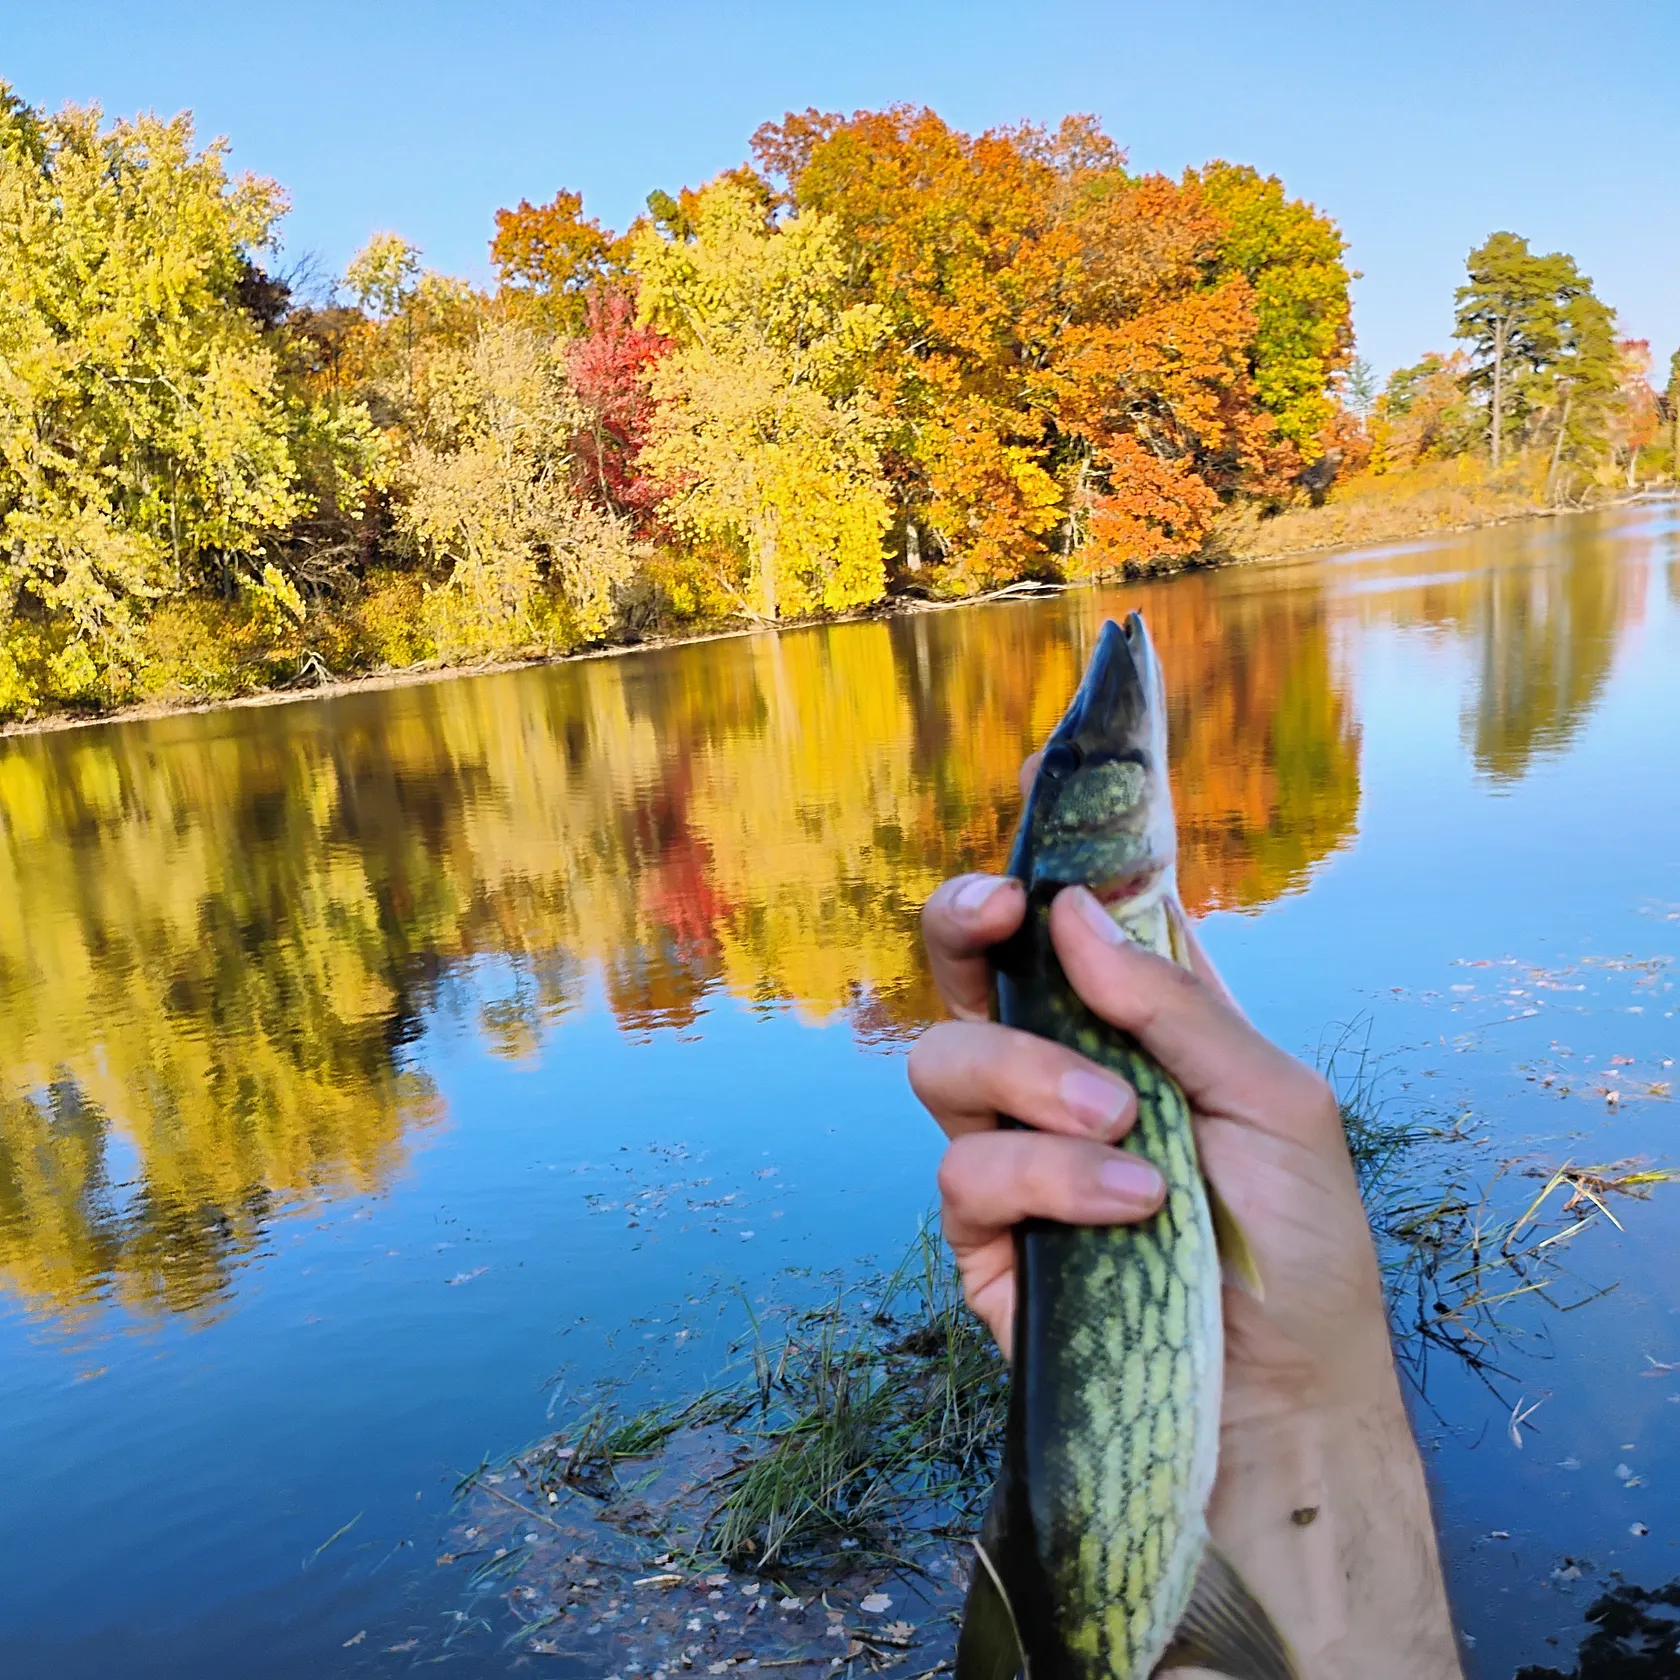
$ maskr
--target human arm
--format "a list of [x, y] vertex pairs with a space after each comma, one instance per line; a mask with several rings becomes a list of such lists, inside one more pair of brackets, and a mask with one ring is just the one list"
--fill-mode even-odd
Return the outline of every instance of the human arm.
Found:
[[[1051, 934], [1068, 978], [1094, 1012], [1129, 1032], [1179, 1081], [1192, 1105], [1204, 1172], [1245, 1230], [1264, 1286], [1264, 1299], [1230, 1288], [1225, 1295], [1227, 1357], [1219, 1475], [1208, 1514], [1214, 1539], [1267, 1607], [1297, 1654], [1303, 1679], [1443, 1680], [1460, 1674], [1420, 1460], [1405, 1413], [1387, 1332], [1380, 1275], [1334, 1097], [1321, 1077], [1271, 1044], [1242, 1016], [1196, 945], [1193, 974], [1129, 945], [1091, 896], [1073, 888], [1051, 908]], [[1135, 1118], [1135, 1099], [1115, 1077], [1063, 1047], [987, 1021], [987, 949], [1017, 927], [1025, 905], [1019, 884], [972, 876], [947, 883], [928, 903], [923, 922], [937, 982], [954, 1019], [928, 1030], [911, 1055], [911, 1083], [952, 1141], [940, 1170], [942, 1214], [970, 1302], [1007, 1350], [1014, 1303], [1012, 1226], [1032, 1215], [1079, 1223], [1123, 1222], [1153, 1213], [1162, 1192], [1151, 1167], [1117, 1147]], [[999, 1111], [1026, 1122], [1034, 1131], [998, 1130]]]

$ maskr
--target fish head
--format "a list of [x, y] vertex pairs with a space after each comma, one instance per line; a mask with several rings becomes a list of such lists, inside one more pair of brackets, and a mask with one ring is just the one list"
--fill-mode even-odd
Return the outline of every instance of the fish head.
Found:
[[1072, 883], [1086, 886], [1114, 908], [1146, 896], [1174, 867], [1177, 845], [1168, 777], [1165, 696], [1160, 666], [1141, 616], [1132, 611], [1122, 625], [1106, 620], [1076, 696], [1045, 747], [1028, 798], [1011, 870], [1031, 891], [1051, 891]]

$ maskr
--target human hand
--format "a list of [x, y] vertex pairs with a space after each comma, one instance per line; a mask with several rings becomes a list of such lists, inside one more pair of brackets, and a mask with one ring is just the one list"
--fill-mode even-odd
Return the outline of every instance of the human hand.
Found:
[[[1069, 980], [1095, 1013], [1128, 1032], [1181, 1084], [1191, 1105], [1204, 1174], [1245, 1230], [1263, 1286], [1263, 1298], [1227, 1289], [1226, 1420], [1300, 1406], [1390, 1364], [1376, 1259], [1334, 1096], [1322, 1077], [1265, 1039], [1241, 1014], [1193, 936], [1191, 972], [1131, 945], [1090, 893], [1070, 888], [1051, 907], [1050, 932]], [[1014, 1306], [1013, 1225], [1030, 1216], [1087, 1224], [1129, 1222], [1154, 1213], [1163, 1190], [1152, 1166], [1119, 1147], [1136, 1117], [1136, 1097], [1119, 1077], [1057, 1044], [986, 1020], [991, 977], [985, 952], [1020, 925], [1025, 893], [1012, 879], [970, 875], [944, 883], [924, 909], [924, 932], [940, 993], [955, 1019], [929, 1028], [910, 1056], [912, 1087], [952, 1141], [939, 1172], [943, 1222], [972, 1305], [1008, 1353]], [[1036, 1129], [999, 1130], [999, 1112]]]
[[[1070, 984], [1095, 1014], [1132, 1034], [1186, 1092], [1205, 1176], [1243, 1228], [1264, 1290], [1260, 1297], [1227, 1286], [1220, 1464], [1208, 1515], [1212, 1536], [1291, 1643], [1302, 1680], [1449, 1680], [1460, 1673], [1424, 1479], [1394, 1370], [1377, 1260], [1334, 1095], [1323, 1078], [1264, 1038], [1239, 1010], [1192, 933], [1190, 972], [1129, 944], [1090, 893], [1069, 888], [1051, 905], [1050, 934]], [[1158, 1207], [1163, 1190], [1152, 1166], [1120, 1148], [1136, 1117], [1136, 1096], [1119, 1078], [1064, 1047], [989, 1020], [989, 949], [1017, 929], [1026, 908], [1023, 888], [1010, 879], [968, 874], [945, 883], [925, 905], [922, 924], [937, 986], [953, 1018], [927, 1029], [910, 1054], [911, 1086], [951, 1141], [940, 1167], [941, 1217], [970, 1302], [1009, 1355], [1015, 1297], [1013, 1226], [1032, 1216], [1088, 1224], [1139, 1221]], [[1000, 1112], [1034, 1129], [999, 1129]]]

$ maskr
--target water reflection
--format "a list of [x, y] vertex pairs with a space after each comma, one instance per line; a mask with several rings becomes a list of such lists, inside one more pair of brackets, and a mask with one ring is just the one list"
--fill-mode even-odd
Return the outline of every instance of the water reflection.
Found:
[[[915, 929], [921, 899], [948, 872], [1001, 859], [1014, 815], [1016, 765], [1056, 720], [1104, 613], [1142, 601], [1172, 683], [1171, 718], [1186, 897], [1192, 908], [1255, 909], [1305, 884], [1312, 869], [1356, 832], [1360, 736], [1341, 671], [1351, 628], [1375, 618], [1448, 631], [1474, 650], [1483, 672], [1468, 709], [1478, 765], [1510, 777], [1577, 726], [1601, 690], [1618, 634], [1637, 615], [1640, 581], [1606, 543], [1585, 539], [1538, 562], [1507, 532], [1475, 549], [1374, 560], [1375, 591], [1336, 588], [1334, 568], [1194, 575], [1119, 596], [935, 613], [288, 707], [12, 740], [0, 756], [0, 1280], [38, 1309], [66, 1316], [112, 1299], [145, 1310], [211, 1307], [277, 1207], [387, 1181], [415, 1130], [439, 1116], [418, 1035], [440, 1003], [473, 1015], [485, 1051], [527, 1061], [595, 983], [625, 1032], [695, 1028], [709, 992], [825, 1020], [843, 1012], [863, 1037], [901, 1036], [932, 1012]], [[546, 1051], [560, 1076], [564, 1039]]]
[[1373, 574], [1362, 584], [1367, 621], [1383, 620], [1460, 639], [1475, 657], [1476, 679], [1466, 693], [1462, 719], [1463, 740], [1477, 770], [1492, 783], [1515, 783], [1541, 757], [1555, 755], [1571, 742], [1602, 696], [1621, 636], [1640, 621], [1649, 586], [1650, 564], [1661, 545], [1672, 550], [1676, 535], [1670, 527], [1644, 531], [1598, 519], [1573, 519], [1474, 532], [1423, 558], [1444, 561], [1432, 575], [1420, 575], [1419, 556], [1412, 551], [1366, 568]]

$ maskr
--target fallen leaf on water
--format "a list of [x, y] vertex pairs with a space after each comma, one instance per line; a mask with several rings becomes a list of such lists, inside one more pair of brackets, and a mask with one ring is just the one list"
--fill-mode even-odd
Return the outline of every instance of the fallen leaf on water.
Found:
[[891, 1607], [892, 1599], [887, 1593], [877, 1592], [865, 1596], [861, 1601], [859, 1607], [864, 1613], [873, 1614], [881, 1614]]
[[392, 1654], [398, 1654], [410, 1652], [416, 1650], [419, 1646], [420, 1641], [415, 1637], [401, 1643], [385, 1648], [386, 1652]]
[[1649, 1531], [1648, 1527], [1644, 1524], [1640, 1522], [1636, 1522], [1630, 1525], [1629, 1533], [1636, 1537], [1642, 1537], [1648, 1535]]
[[1509, 1425], [1509, 1433], [1514, 1445], [1520, 1450], [1523, 1444], [1519, 1428], [1544, 1402], [1544, 1396], [1525, 1409], [1521, 1396], [1519, 1400], [1513, 1409]]
[[350, 1638], [343, 1642], [343, 1648], [349, 1648], [360, 1644], [366, 1637], [366, 1630], [363, 1629]]

